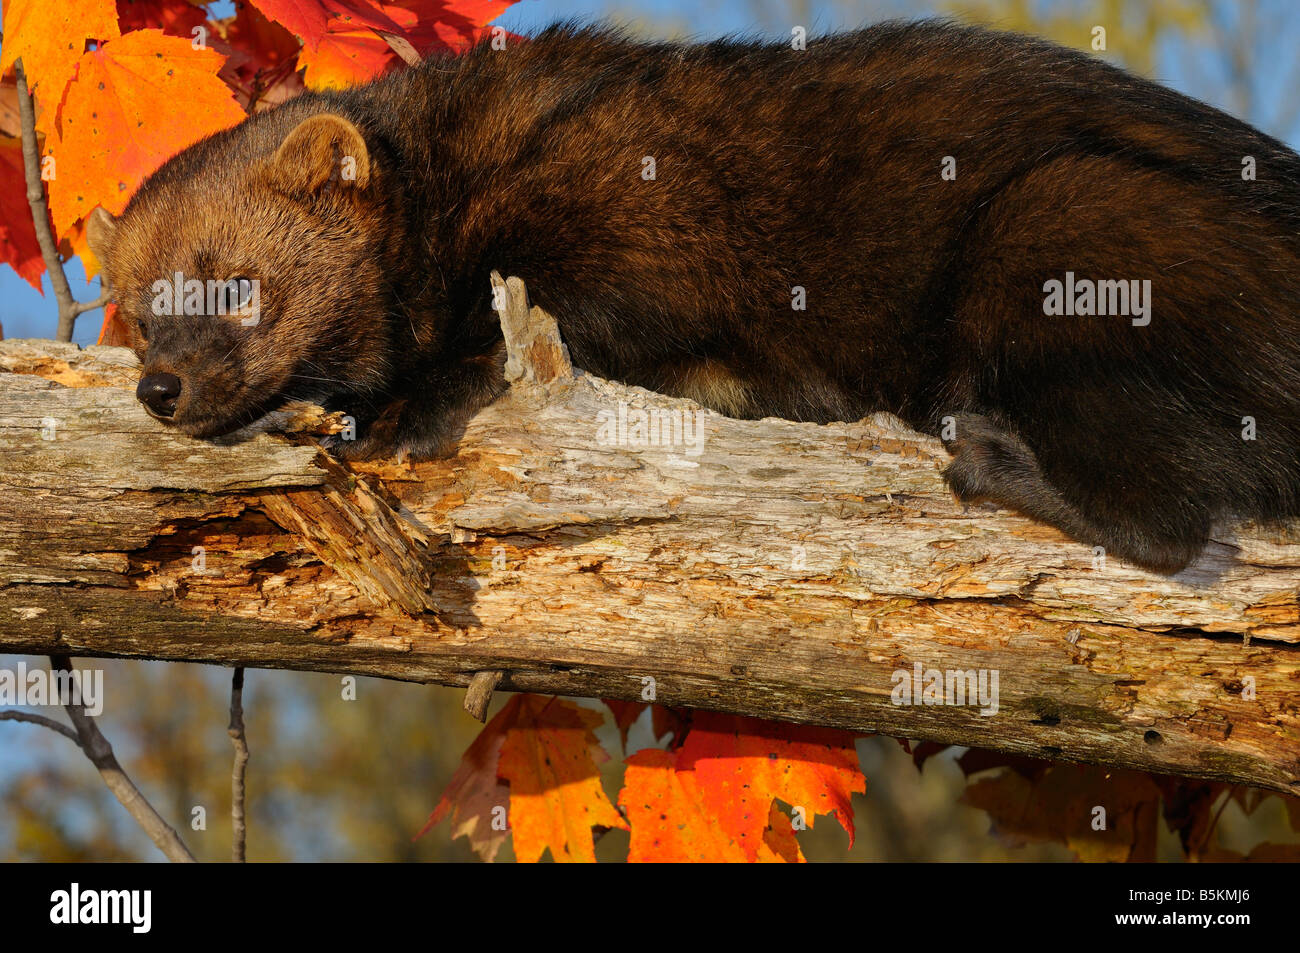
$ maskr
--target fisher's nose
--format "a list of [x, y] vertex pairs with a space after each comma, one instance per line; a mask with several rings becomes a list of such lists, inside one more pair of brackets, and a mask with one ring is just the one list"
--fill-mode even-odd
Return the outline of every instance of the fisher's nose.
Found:
[[174, 416], [182, 385], [179, 377], [170, 373], [154, 373], [142, 377], [138, 385], [136, 394], [139, 401], [144, 404], [147, 411], [157, 418], [168, 419]]

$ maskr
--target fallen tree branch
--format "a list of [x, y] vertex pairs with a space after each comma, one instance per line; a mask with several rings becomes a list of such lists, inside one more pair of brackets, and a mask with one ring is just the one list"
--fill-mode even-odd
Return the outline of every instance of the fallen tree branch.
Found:
[[[904, 737], [1234, 781], [1296, 794], [1300, 787], [1300, 528], [1225, 527], [1202, 559], [1174, 579], [1135, 570], [1013, 513], [955, 503], [939, 476], [947, 457], [939, 444], [883, 418], [833, 425], [731, 420], [678, 401], [574, 372], [551, 319], [527, 304], [519, 281], [500, 288], [511, 392], [470, 421], [454, 458], [430, 462], [341, 465], [319, 451], [310, 436], [334, 425], [311, 410], [286, 411], [274, 423], [301, 442], [251, 431], [216, 444], [189, 440], [147, 418], [132, 396], [129, 352], [32, 342], [0, 343], [0, 419], [0, 634], [0, 651], [154, 658], [350, 673], [463, 686], [499, 682], [497, 689], [656, 701]], [[894, 689], [919, 667], [922, 675], [955, 671], [998, 673], [996, 714], [972, 705], [895, 705]], [[651, 440], [666, 423], [669, 441]]]

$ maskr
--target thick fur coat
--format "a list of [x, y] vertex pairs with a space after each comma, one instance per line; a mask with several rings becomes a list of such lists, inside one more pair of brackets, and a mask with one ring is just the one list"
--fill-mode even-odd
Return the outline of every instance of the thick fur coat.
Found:
[[[151, 176], [118, 219], [98, 211], [90, 231], [145, 365], [141, 396], [152, 413], [199, 437], [233, 431], [290, 397], [313, 398], [357, 417], [360, 437], [339, 452], [436, 454], [446, 447], [467, 415], [500, 392], [500, 332], [490, 293], [490, 271], [523, 277], [535, 302], [555, 316], [576, 365], [597, 374], [699, 401], [729, 415], [829, 422], [886, 410], [943, 439], [955, 457], [946, 474], [958, 496], [1003, 503], [1140, 565], [1171, 573], [1194, 559], [1220, 517], [1286, 518], [1300, 511], [1300, 158], [1281, 143], [1222, 112], [1077, 52], [1021, 36], [937, 23], [892, 24], [810, 41], [805, 51], [763, 42], [641, 43], [604, 29], [560, 26], [500, 51], [486, 44], [340, 93], [308, 94], [187, 149]], [[258, 280], [261, 315], [253, 326], [224, 314], [158, 314], [156, 282], [180, 274], [206, 281]]]

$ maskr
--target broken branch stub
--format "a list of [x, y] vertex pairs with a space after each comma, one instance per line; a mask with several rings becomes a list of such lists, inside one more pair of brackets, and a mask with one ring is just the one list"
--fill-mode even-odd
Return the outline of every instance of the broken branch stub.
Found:
[[562, 341], [554, 318], [539, 308], [530, 307], [524, 282], [514, 276], [504, 281], [495, 270], [491, 275], [494, 305], [498, 310], [507, 352], [505, 375], [507, 381], [516, 385], [544, 385], [572, 380], [573, 372], [567, 348]]

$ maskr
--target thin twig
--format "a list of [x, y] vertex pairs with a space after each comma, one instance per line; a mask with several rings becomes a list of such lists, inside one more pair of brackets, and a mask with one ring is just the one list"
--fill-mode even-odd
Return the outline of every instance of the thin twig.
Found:
[[8, 720], [39, 725], [55, 731], [69, 738], [80, 746], [82, 741], [73, 729], [63, 724], [46, 717], [23, 711], [0, 712], [0, 721]]
[[73, 308], [74, 315], [78, 316], [83, 313], [103, 307], [111, 301], [111, 290], [105, 286], [97, 297], [90, 301], [74, 303]]
[[[73, 723], [82, 749], [98, 770], [110, 790], [169, 860], [176, 862], [194, 862], [195, 859], [176, 832], [156, 811], [127, 775], [118, 762], [108, 741], [99, 730], [93, 718], [86, 713], [83, 706], [69, 701], [65, 707]], [[70, 657], [53, 654], [50, 658], [52, 670], [72, 673]]]
[[243, 717], [242, 698], [244, 670], [241, 666], [234, 670], [231, 695], [231, 714], [228, 732], [235, 750], [232, 778], [232, 860], [236, 863], [244, 863], [246, 858], [245, 779], [249, 752], [247, 744]]
[[422, 61], [422, 57], [409, 41], [403, 37], [380, 29], [375, 29], [374, 32], [378, 34], [401, 59], [409, 66], [417, 65]]
[[26, 195], [31, 211], [38, 244], [51, 282], [58, 309], [57, 341], [71, 342], [76, 319], [80, 314], [101, 306], [107, 301], [110, 291], [105, 280], [101, 277], [102, 292], [94, 302], [80, 303], [75, 300], [60, 258], [50, 217], [45, 190], [42, 182], [35, 121], [35, 108], [27, 83], [21, 59], [15, 62], [16, 81], [26, 185]]

